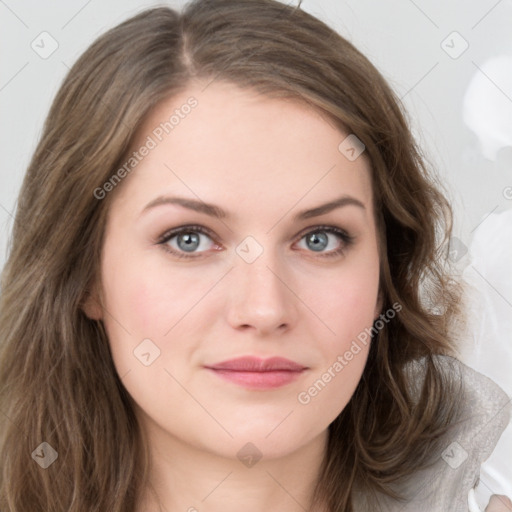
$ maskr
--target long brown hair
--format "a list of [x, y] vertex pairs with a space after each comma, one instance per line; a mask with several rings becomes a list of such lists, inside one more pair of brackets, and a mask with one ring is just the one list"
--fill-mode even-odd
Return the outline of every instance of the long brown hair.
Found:
[[[434, 354], [454, 354], [449, 328], [457, 310], [458, 294], [444, 267], [446, 241], [451, 229], [451, 210], [411, 135], [401, 103], [373, 65], [349, 42], [308, 13], [272, 0], [196, 0], [179, 13], [164, 7], [147, 10], [111, 29], [91, 45], [70, 70], [51, 107], [40, 141], [27, 171], [19, 197], [8, 259], [2, 273], [0, 311], [0, 505], [1, 512], [77, 512], [92, 511], [133, 512], [146, 479], [149, 460], [130, 398], [114, 368], [104, 327], [86, 317], [81, 308], [90, 285], [98, 277], [105, 222], [114, 192], [99, 200], [94, 194], [120, 166], [139, 126], [155, 104], [184, 90], [192, 78], [223, 80], [275, 97], [290, 98], [309, 103], [343, 130], [362, 140], [371, 167], [381, 250], [381, 291], [384, 312], [398, 302], [402, 311], [374, 335], [363, 376], [349, 404], [330, 426], [327, 456], [315, 491], [333, 512], [351, 511], [355, 489], [395, 495], [391, 484], [428, 463], [432, 448], [455, 417], [456, 405], [450, 395], [451, 381], [437, 364]], [[425, 358], [425, 379], [415, 400], [406, 364], [419, 358]], [[43, 441], [56, 451], [59, 460], [45, 469], [36, 464], [37, 451], [51, 450]]]

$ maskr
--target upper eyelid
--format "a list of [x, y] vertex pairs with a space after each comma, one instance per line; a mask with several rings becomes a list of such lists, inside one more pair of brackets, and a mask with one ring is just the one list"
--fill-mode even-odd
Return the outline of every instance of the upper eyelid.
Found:
[[[218, 243], [217, 238], [212, 230], [204, 226], [191, 224], [189, 225], [185, 225], [174, 228], [168, 230], [158, 238], [157, 243], [165, 243], [183, 232], [191, 231], [192, 232], [196, 231], [202, 234], [209, 236], [214, 242]], [[295, 239], [302, 239], [306, 234], [318, 231], [330, 231], [334, 234], [339, 236], [346, 235], [344, 236], [351, 239], [355, 238], [345, 229], [337, 226], [325, 224], [317, 224], [305, 228], [293, 237]], [[337, 230], [341, 233], [336, 233]]]

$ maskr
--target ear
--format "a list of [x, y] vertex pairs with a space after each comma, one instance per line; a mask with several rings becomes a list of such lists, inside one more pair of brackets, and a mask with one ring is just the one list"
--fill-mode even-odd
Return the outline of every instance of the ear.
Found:
[[98, 292], [98, 288], [95, 282], [85, 293], [81, 304], [81, 308], [88, 317], [93, 320], [103, 320], [103, 311], [101, 297]]

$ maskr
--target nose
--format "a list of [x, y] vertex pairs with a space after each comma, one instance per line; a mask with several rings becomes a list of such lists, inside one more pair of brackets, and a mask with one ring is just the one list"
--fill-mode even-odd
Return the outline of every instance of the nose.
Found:
[[264, 251], [262, 255], [255, 261], [248, 263], [240, 259], [236, 262], [235, 267], [231, 273], [229, 285], [231, 289], [228, 316], [228, 321], [233, 328], [239, 330], [252, 330], [258, 335], [264, 336], [287, 331], [294, 325], [298, 316], [297, 305], [297, 298], [293, 291], [293, 283], [289, 282], [290, 277], [278, 263], [277, 258], [273, 257], [269, 251]]

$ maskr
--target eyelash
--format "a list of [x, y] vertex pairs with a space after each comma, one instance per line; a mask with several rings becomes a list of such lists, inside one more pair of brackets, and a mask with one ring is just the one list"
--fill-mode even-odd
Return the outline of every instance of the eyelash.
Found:
[[[213, 237], [209, 230], [199, 225], [185, 225], [168, 231], [159, 237], [156, 243], [162, 246], [164, 250], [179, 258], [192, 259], [199, 258], [201, 253], [195, 253], [198, 255], [188, 255], [183, 252], [179, 252], [171, 248], [166, 244], [178, 234], [196, 232], [209, 236], [213, 241]], [[334, 226], [324, 225], [310, 227], [300, 235], [299, 240], [302, 240], [306, 235], [319, 232], [323, 232], [335, 234], [342, 240], [343, 244], [339, 249], [333, 250], [327, 253], [317, 253], [322, 258], [329, 258], [342, 255], [345, 251], [354, 241], [354, 237], [348, 234], [344, 231]]]

